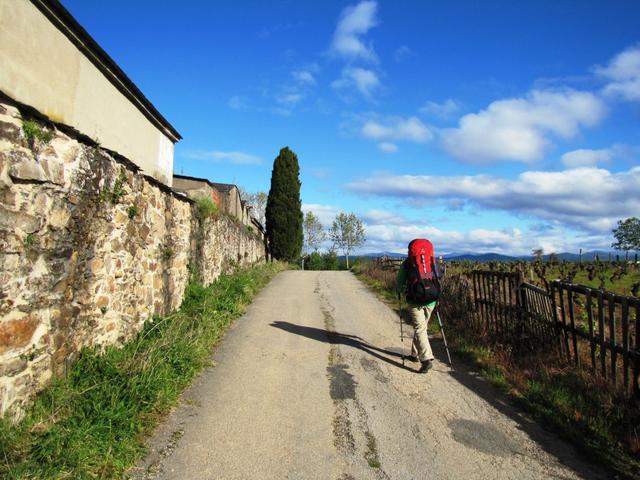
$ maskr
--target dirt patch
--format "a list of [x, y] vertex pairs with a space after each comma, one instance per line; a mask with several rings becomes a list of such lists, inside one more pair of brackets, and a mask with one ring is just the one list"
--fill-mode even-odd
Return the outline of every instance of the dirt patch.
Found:
[[453, 438], [458, 442], [468, 447], [487, 454], [504, 457], [520, 453], [519, 445], [502, 431], [492, 424], [463, 419], [455, 419], [448, 422]]
[[364, 370], [372, 374], [377, 381], [383, 383], [388, 383], [389, 379], [385, 376], [381, 368], [378, 363], [374, 360], [370, 358], [366, 357], [361, 357], [360, 362]]
[[330, 394], [332, 399], [337, 400], [355, 399], [355, 386], [356, 384], [354, 380], [353, 375], [348, 372], [348, 365], [342, 363], [336, 365], [327, 367], [327, 372], [330, 382]]

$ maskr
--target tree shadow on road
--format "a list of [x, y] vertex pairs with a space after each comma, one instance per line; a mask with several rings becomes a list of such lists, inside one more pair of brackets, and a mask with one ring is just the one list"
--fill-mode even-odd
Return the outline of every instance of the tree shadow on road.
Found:
[[321, 342], [338, 345], [343, 345], [355, 348], [367, 353], [380, 360], [401, 369], [407, 370], [413, 372], [417, 371], [396, 360], [397, 359], [402, 360], [403, 354], [395, 351], [379, 348], [368, 343], [360, 337], [308, 326], [304, 326], [282, 321], [276, 321], [269, 324], [272, 326], [288, 332], [306, 337]]
[[[605, 466], [597, 465], [575, 446], [562, 439], [556, 434], [547, 430], [526, 413], [516, 406], [513, 399], [490, 383], [472, 366], [459, 359], [454, 357], [453, 361], [454, 367], [447, 372], [457, 381], [465, 387], [483, 399], [498, 411], [511, 419], [517, 424], [518, 428], [524, 432], [543, 449], [556, 458], [562, 464], [572, 469], [584, 478], [595, 479], [605, 479], [612, 478], [610, 473], [605, 473]], [[443, 341], [439, 338], [432, 338], [431, 343], [434, 355], [441, 363], [447, 363], [447, 357]]]

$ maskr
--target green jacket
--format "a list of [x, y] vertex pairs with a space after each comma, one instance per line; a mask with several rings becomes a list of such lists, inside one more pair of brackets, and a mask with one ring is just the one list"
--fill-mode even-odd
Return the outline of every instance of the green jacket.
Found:
[[[407, 259], [401, 265], [398, 271], [396, 279], [396, 291], [399, 296], [405, 293], [408, 274]], [[408, 303], [414, 306], [419, 307], [428, 307], [435, 306], [436, 302], [432, 302], [421, 304], [411, 301], [407, 300]]]

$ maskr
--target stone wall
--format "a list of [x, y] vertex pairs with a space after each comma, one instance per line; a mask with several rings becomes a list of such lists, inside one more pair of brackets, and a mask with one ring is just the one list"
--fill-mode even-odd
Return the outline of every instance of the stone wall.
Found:
[[131, 338], [151, 315], [168, 313], [179, 307], [193, 268], [197, 268], [206, 284], [237, 266], [264, 260], [265, 250], [261, 240], [228, 217], [198, 221], [193, 202], [141, 172], [133, 163], [113, 152], [107, 151], [61, 125], [23, 119], [24, 110], [4, 97], [0, 102], [0, 414], [17, 414], [30, 396], [48, 383], [52, 376], [63, 375], [81, 347], [119, 344]]

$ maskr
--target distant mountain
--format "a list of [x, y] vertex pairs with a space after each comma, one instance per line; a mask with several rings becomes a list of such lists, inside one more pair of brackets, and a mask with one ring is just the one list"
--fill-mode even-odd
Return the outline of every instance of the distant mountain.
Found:
[[[474, 261], [479, 262], [502, 261], [530, 261], [535, 258], [531, 255], [523, 256], [512, 256], [495, 253], [485, 253], [481, 254], [469, 253], [452, 253], [443, 256], [445, 259], [451, 261]], [[607, 261], [610, 254], [612, 260], [615, 260], [615, 255], [620, 253], [601, 250], [595, 250], [582, 253], [582, 261], [593, 261], [597, 257], [602, 261]], [[562, 261], [580, 261], [580, 254], [566, 252], [556, 254], [558, 259]], [[548, 261], [551, 255], [544, 255], [542, 260]]]
[[367, 253], [359, 256], [364, 257], [373, 258], [384, 257], [384, 256], [392, 258], [405, 258], [406, 254], [394, 252], [380, 252], [376, 253]]
[[[483, 253], [451, 253], [443, 255], [443, 258], [448, 261], [462, 261], [485, 262], [498, 261], [502, 262], [517, 261], [531, 261], [535, 258], [531, 255], [515, 256], [511, 256], [493, 252]], [[616, 253], [621, 259], [625, 256], [619, 252], [615, 252], [602, 250], [595, 250], [582, 253], [582, 261], [593, 261], [596, 256], [602, 261], [607, 261], [610, 254], [612, 260], [616, 260]], [[392, 258], [405, 258], [406, 254], [402, 253], [385, 251], [387, 252], [376, 252], [360, 255], [360, 257], [374, 258], [386, 256]], [[580, 255], [576, 253], [564, 252], [556, 254], [560, 261], [580, 261]], [[549, 255], [544, 255], [542, 260], [549, 261]], [[344, 259], [344, 255], [338, 258]]]
[[453, 253], [442, 256], [444, 259], [450, 261], [474, 261], [478, 262], [501, 261], [517, 261], [521, 259], [520, 257], [515, 257], [501, 254], [497, 253], [491, 253], [477, 254], [465, 253], [461, 254]]

